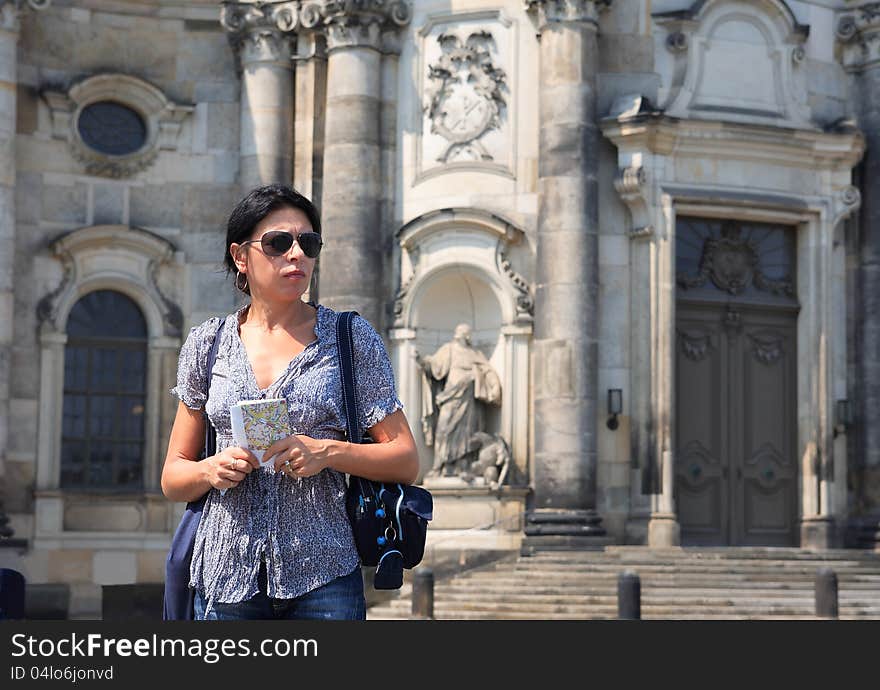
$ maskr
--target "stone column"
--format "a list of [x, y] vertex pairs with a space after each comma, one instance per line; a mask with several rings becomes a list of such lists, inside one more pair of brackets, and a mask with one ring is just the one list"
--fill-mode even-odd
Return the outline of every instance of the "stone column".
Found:
[[299, 3], [271, 3], [223, 2], [220, 21], [227, 30], [241, 70], [240, 184], [243, 192], [257, 186], [274, 182], [293, 184], [293, 126], [294, 116], [293, 31], [299, 27]]
[[43, 9], [49, 5], [49, 0], [0, 0], [0, 477], [5, 476], [5, 464], [10, 421], [9, 410], [11, 366], [14, 316], [14, 268], [16, 225], [15, 196], [16, 174], [15, 139], [16, 135], [17, 81], [17, 46], [19, 31], [19, 12], [29, 7], [36, 10]]
[[328, 59], [322, 203], [325, 244], [320, 261], [321, 267], [319, 290], [322, 303], [334, 309], [355, 309], [378, 328], [383, 328], [383, 256], [387, 243], [382, 224], [381, 105], [383, 100], [382, 77], [383, 54], [389, 47], [388, 35], [396, 33], [411, 20], [411, 9], [406, 3], [380, 0], [327, 0], [321, 7], [327, 42]]
[[293, 173], [294, 187], [319, 206], [321, 197], [323, 169], [324, 119], [326, 91], [326, 59], [323, 36], [313, 31], [298, 35], [295, 63], [294, 169]]
[[527, 0], [527, 8], [535, 16], [540, 42], [539, 92], [540, 134], [538, 186], [539, 196], [533, 367], [534, 449], [534, 498], [526, 520], [524, 550], [589, 546], [590, 542], [602, 543], [605, 532], [596, 509], [597, 445], [596, 441], [598, 352], [597, 322], [598, 310], [598, 162], [599, 132], [596, 120], [596, 95], [598, 12], [601, 4], [590, 0]]
[[862, 506], [863, 515], [854, 516], [855, 539], [880, 544], [880, 3], [866, 3], [841, 15], [837, 28], [837, 36], [843, 45], [843, 65], [854, 78], [853, 90], [859, 126], [865, 136], [866, 150], [862, 165], [860, 230], [858, 252], [858, 304], [856, 308], [860, 325], [856, 333], [857, 360], [859, 365], [858, 398], [853, 404], [855, 476], [857, 480], [856, 505]]

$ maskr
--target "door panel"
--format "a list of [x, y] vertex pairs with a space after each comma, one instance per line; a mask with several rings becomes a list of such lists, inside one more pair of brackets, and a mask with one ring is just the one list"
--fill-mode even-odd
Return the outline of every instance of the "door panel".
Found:
[[717, 384], [727, 366], [727, 343], [718, 320], [708, 319], [705, 310], [695, 309], [688, 313], [680, 309], [677, 332], [677, 415], [676, 504], [681, 524], [688, 526], [689, 536], [694, 544], [716, 544], [727, 540], [729, 515], [727, 481], [729, 473], [726, 449], [726, 401]]
[[676, 506], [684, 545], [795, 545], [797, 531], [796, 402], [796, 349], [795, 316], [782, 312], [777, 313], [722, 305], [690, 305], [679, 303], [677, 316], [676, 401], [677, 422], [675, 485]]
[[793, 318], [780, 316], [773, 319], [760, 315], [746, 316], [738, 359], [742, 363], [743, 399], [739, 405], [743, 415], [742, 448], [736, 463], [742, 468], [741, 479], [734, 484], [733, 501], [738, 513], [736, 543], [747, 545], [790, 545], [795, 543], [797, 522], [796, 413], [796, 336]]

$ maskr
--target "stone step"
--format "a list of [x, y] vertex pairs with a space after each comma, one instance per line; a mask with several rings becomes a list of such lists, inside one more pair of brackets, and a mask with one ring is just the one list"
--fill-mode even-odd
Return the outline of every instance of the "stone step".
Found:
[[[596, 615], [618, 616], [618, 604], [600, 603], [583, 605], [573, 604], [531, 604], [523, 607], [512, 603], [496, 603], [460, 601], [444, 603], [441, 607], [435, 604], [435, 617], [442, 617], [452, 611], [482, 611], [500, 613], [518, 613], [524, 615], [541, 615], [549, 617], [561, 614], [589, 617]], [[641, 608], [642, 616], [670, 618], [682, 615], [736, 615], [758, 617], [773, 615], [795, 615], [812, 616], [815, 612], [812, 605], [785, 604], [725, 606], [719, 606], [714, 603], [698, 603], [688, 604], [687, 608], [662, 604], [650, 605], [643, 604]], [[880, 605], [871, 607], [841, 607], [840, 615], [868, 617], [880, 616]], [[411, 610], [406, 606], [395, 607], [378, 608], [374, 613], [397, 614], [407, 617]]]
[[831, 560], [869, 562], [880, 563], [880, 553], [866, 550], [842, 549], [815, 551], [793, 548], [755, 547], [692, 547], [661, 549], [652, 549], [645, 547], [609, 546], [601, 551], [543, 551], [521, 558], [536, 561], [558, 561], [571, 562], [581, 560], [623, 560], [643, 558], [661, 560], [665, 562], [671, 562], [679, 560], [714, 560], [733, 559], [750, 560], [773, 559], [788, 561], [801, 559], [823, 561]]
[[[640, 580], [643, 586], [665, 586], [686, 587], [703, 585], [717, 587], [744, 587], [764, 585], [778, 587], [791, 587], [804, 588], [814, 586], [815, 578], [786, 578], [778, 579], [754, 576], [726, 576], [722, 577], [704, 576], [690, 577], [670, 575], [640, 574]], [[552, 576], [530, 579], [500, 576], [496, 578], [476, 578], [460, 579], [459, 582], [476, 587], [483, 586], [540, 586], [544, 587], [581, 586], [594, 586], [617, 587], [618, 575], [608, 576], [580, 576], [570, 577]], [[854, 579], [838, 578], [838, 589], [863, 589], [880, 588], [880, 579]]]
[[[815, 575], [794, 577], [775, 574], [763, 576], [758, 574], [746, 575], [725, 574], [721, 575], [686, 575], [675, 573], [646, 573], [636, 571], [643, 586], [654, 584], [658, 585], [667, 584], [675, 586], [692, 586], [710, 582], [715, 586], [734, 586], [767, 583], [778, 586], [797, 585], [802, 587], [813, 586], [815, 582]], [[620, 573], [588, 574], [574, 575], [544, 574], [539, 577], [522, 578], [515, 575], [506, 575], [498, 574], [494, 577], [475, 576], [463, 577], [458, 581], [476, 586], [492, 584], [505, 586], [519, 584], [526, 586], [539, 582], [541, 586], [574, 586], [591, 584], [595, 585], [616, 586]], [[880, 576], [842, 576], [838, 575], [838, 589], [880, 587]]]
[[[821, 620], [812, 615], [767, 615], [755, 616], [730, 613], [726, 614], [683, 614], [672, 616], [660, 616], [646, 615], [642, 613], [642, 620], [758, 620]], [[540, 614], [518, 613], [497, 613], [493, 611], [450, 611], [436, 614], [434, 619], [441, 620], [550, 620], [547, 616]], [[617, 620], [617, 612], [612, 614], [598, 614], [587, 617], [576, 614], [555, 614], [551, 620]], [[367, 620], [400, 620], [408, 618], [403, 616], [373, 614], [368, 612]], [[854, 616], [841, 615], [839, 620], [873, 620], [874, 616], [852, 615]]]
[[[507, 572], [526, 578], [533, 576], [548, 575], [570, 576], [579, 574], [602, 573], [616, 575], [628, 570], [638, 573], [664, 573], [694, 575], [714, 575], [718, 574], [739, 575], [755, 575], [780, 577], [797, 576], [815, 577], [819, 568], [774, 568], [770, 569], [740, 568], [729, 566], [714, 568], [684, 568], [662, 565], [643, 565], [636, 567], [631, 566], [624, 568], [614, 565], [598, 565], [563, 568], [525, 568], [517, 567], [507, 571], [495, 571], [498, 573]], [[880, 579], [880, 573], [875, 569], [861, 569], [831, 568], [839, 577], [871, 577]]]
[[[673, 595], [656, 596], [650, 595], [641, 597], [642, 607], [662, 606], [667, 607], [683, 607], [700, 606], [770, 608], [779, 605], [788, 605], [803, 606], [813, 610], [816, 598], [811, 595], [766, 596], [706, 595], [698, 593], [680, 592]], [[445, 604], [450, 602], [480, 605], [519, 605], [526, 607], [534, 605], [573, 606], [583, 607], [597, 605], [616, 606], [618, 601], [616, 593], [575, 596], [541, 595], [498, 593], [480, 596], [462, 592], [454, 593], [444, 592], [441, 601]], [[838, 598], [840, 608], [876, 609], [880, 610], [880, 596], [868, 599], [850, 598]], [[395, 600], [384, 605], [403, 607], [411, 607], [411, 601]], [[438, 599], [435, 592], [435, 607]]]
[[[771, 619], [815, 620], [815, 582], [818, 568], [829, 567], [837, 573], [840, 617], [844, 619], [880, 619], [880, 554], [844, 552], [820, 554], [793, 549], [742, 549], [650, 551], [641, 547], [612, 547], [603, 552], [544, 552], [531, 556], [499, 561], [435, 582], [435, 617], [462, 619], [555, 619], [617, 618], [617, 580], [624, 570], [635, 571], [640, 577], [642, 618], [694, 620]], [[369, 609], [368, 619], [411, 617], [411, 588], [407, 585], [396, 598]]]
[[[600, 597], [610, 597], [617, 598], [617, 589], [604, 588], [560, 590], [545, 588], [540, 590], [495, 588], [476, 591], [456, 585], [435, 589], [435, 599], [439, 596], [445, 599], [466, 597], [485, 600], [538, 600], [545, 598], [562, 599]], [[814, 590], [777, 590], [771, 589], [749, 590], [738, 590], [702, 588], [643, 588], [641, 592], [641, 601], [648, 601], [662, 599], [684, 600], [694, 597], [705, 599], [741, 599], [758, 600], [777, 599], [788, 600], [801, 599], [812, 602], [815, 598]], [[868, 592], [838, 591], [838, 601], [853, 603], [865, 602], [880, 603], [880, 592], [874, 591]]]

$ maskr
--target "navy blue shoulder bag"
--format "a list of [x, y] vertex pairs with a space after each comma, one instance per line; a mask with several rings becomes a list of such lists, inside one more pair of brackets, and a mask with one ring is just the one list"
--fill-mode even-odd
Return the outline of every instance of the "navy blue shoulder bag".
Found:
[[[404, 568], [413, 568], [421, 561], [424, 551], [428, 521], [432, 519], [433, 502], [431, 494], [423, 488], [410, 485], [378, 482], [350, 475], [346, 498], [346, 511], [352, 526], [354, 538], [362, 565], [375, 566], [374, 589], [396, 589], [402, 586]], [[373, 442], [359, 425], [354, 372], [353, 344], [351, 322], [356, 312], [341, 312], [338, 316], [336, 332], [348, 440], [353, 443]]]
[[[187, 504], [185, 511], [174, 534], [166, 561], [163, 620], [194, 620], [194, 590], [189, 587], [190, 575], [190, 567], [196, 533], [208, 493], [200, 498]], [[208, 418], [207, 413], [203, 412], [205, 424], [205, 444], [200, 460], [216, 453], [216, 431]], [[212, 371], [219, 344], [221, 331], [225, 322], [222, 318], [208, 356], [206, 372], [206, 409], [207, 403], [207, 393], [210, 388]]]

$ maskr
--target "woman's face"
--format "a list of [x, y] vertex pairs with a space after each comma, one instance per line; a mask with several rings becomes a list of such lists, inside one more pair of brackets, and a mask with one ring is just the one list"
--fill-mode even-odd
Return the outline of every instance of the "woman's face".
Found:
[[289, 207], [281, 207], [271, 212], [258, 223], [250, 239], [258, 241], [242, 244], [233, 243], [230, 247], [231, 255], [236, 258], [236, 265], [240, 272], [246, 276], [252, 298], [272, 301], [294, 299], [299, 299], [309, 287], [316, 259], [307, 257], [303, 252], [298, 242], [294, 242], [289, 250], [281, 256], [273, 257], [264, 253], [259, 240], [268, 231], [279, 230], [295, 234], [312, 231], [312, 227], [305, 213], [300, 209]]

